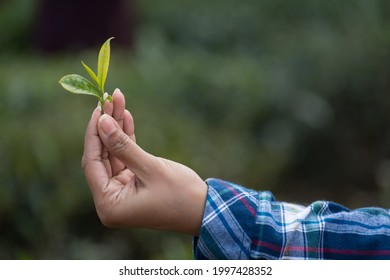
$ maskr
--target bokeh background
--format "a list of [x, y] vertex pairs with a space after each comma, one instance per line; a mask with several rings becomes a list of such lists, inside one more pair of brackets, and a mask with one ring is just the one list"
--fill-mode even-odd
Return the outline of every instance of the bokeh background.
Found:
[[100, 46], [109, 37], [113, 36], [111, 65], [106, 88], [112, 92], [117, 86], [126, 94], [128, 108], [134, 116], [138, 143], [149, 152], [183, 163], [197, 171], [202, 178], [217, 177], [253, 188], [271, 190], [277, 199], [305, 204], [320, 199], [336, 201], [350, 208], [373, 206], [390, 207], [390, 0], [330, 0], [324, 1], [302, 0], [287, 1], [179, 0], [108, 1], [94, 0], [0, 0], [0, 259], [192, 259], [191, 237], [179, 234], [137, 229], [107, 229], [100, 224], [80, 166], [85, 126], [97, 102], [93, 98], [68, 94], [58, 84], [59, 77], [71, 73], [84, 73], [80, 60], [94, 67]]

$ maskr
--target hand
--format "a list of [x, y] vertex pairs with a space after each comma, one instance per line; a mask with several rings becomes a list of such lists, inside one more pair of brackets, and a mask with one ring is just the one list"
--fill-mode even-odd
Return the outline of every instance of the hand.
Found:
[[207, 185], [194, 171], [187, 167], [178, 163], [151, 155], [139, 147], [135, 142], [134, 125], [132, 117], [129, 111], [125, 110], [125, 98], [119, 90], [115, 90], [113, 97], [113, 103], [106, 102], [103, 116], [99, 106], [94, 110], [86, 131], [82, 164], [87, 182], [90, 188], [98, 215], [104, 225], [111, 227], [138, 227], [182, 232], [194, 235], [199, 234], [207, 192]]

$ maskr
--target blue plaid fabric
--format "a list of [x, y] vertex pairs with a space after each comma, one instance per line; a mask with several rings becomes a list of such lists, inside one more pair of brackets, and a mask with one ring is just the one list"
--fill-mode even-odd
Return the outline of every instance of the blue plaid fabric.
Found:
[[194, 237], [194, 259], [233, 259], [237, 260], [258, 259], [390, 259], [390, 211], [382, 208], [365, 208], [350, 210], [336, 203], [323, 201], [318, 201], [306, 206], [298, 205], [276, 201], [271, 192], [260, 192], [248, 189], [236, 184], [216, 179], [210, 179], [206, 181], [209, 189], [200, 233], [199, 237]]

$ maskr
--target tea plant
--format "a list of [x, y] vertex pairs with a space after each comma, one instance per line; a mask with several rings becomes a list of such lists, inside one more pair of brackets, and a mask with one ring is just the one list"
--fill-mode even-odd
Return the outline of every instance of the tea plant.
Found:
[[63, 88], [68, 91], [75, 94], [79, 94], [90, 95], [95, 96], [100, 102], [102, 110], [107, 99], [112, 103], [112, 96], [107, 94], [104, 89], [105, 83], [107, 76], [109, 67], [110, 55], [110, 41], [115, 37], [111, 37], [103, 44], [98, 55], [98, 59], [97, 74], [91, 70], [92, 69], [82, 61], [81, 62], [83, 66], [92, 79], [93, 82], [77, 74], [71, 74], [63, 76], [59, 81]]

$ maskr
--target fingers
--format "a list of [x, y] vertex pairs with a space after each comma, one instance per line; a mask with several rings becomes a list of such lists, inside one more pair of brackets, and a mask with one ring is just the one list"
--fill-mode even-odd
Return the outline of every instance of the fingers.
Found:
[[[112, 95], [112, 102], [106, 101], [105, 103], [104, 110], [106, 114], [112, 116], [116, 121], [124, 132], [129, 136], [131, 140], [135, 141], [134, 126], [133, 119], [129, 111], [125, 110], [125, 97], [122, 92], [117, 88]], [[114, 176], [120, 173], [126, 166], [112, 154], [108, 152], [106, 148], [104, 148], [103, 152], [108, 155], [110, 170], [110, 175]]]
[[[114, 118], [121, 128], [123, 129], [123, 123], [125, 107], [125, 98], [121, 91], [118, 89], [116, 89], [113, 94], [112, 97], [112, 108], [111, 113], [113, 113], [108, 115], [110, 115]], [[111, 154], [109, 156], [111, 164], [112, 169], [112, 173], [114, 176], [118, 174], [125, 168], [124, 164]]]
[[107, 100], [104, 105], [104, 113], [109, 115], [112, 116], [114, 107], [113, 103], [112, 103], [108, 100]]
[[109, 179], [108, 166], [103, 154], [103, 147], [98, 131], [98, 122], [100, 117], [102, 113], [100, 107], [97, 107], [93, 112], [91, 118], [87, 127], [86, 132], [84, 143], [84, 151], [82, 159], [82, 166], [84, 170], [85, 176], [90, 187], [92, 193], [95, 193], [96, 189], [107, 184]]
[[131, 114], [128, 110], [125, 110], [124, 114], [123, 125], [123, 129], [126, 134], [129, 135], [130, 139], [136, 142], [135, 133], [134, 123], [133, 118]]
[[127, 135], [129, 135], [132, 140], [135, 141], [134, 127], [134, 123], [133, 118], [131, 114], [128, 110], [125, 109], [126, 102], [125, 101], [125, 97], [122, 92], [118, 89], [116, 89], [113, 94], [113, 102], [114, 108], [112, 116]]
[[[119, 125], [112, 117], [105, 114], [106, 115], [101, 116], [98, 123], [98, 131], [104, 146], [110, 151], [108, 152], [116, 157], [134, 173], [138, 176], [146, 175], [152, 164], [154, 157], [143, 150], [125, 133], [123, 131]], [[127, 130], [131, 132], [133, 129], [131, 126], [131, 122], [127, 113], [124, 114], [128, 116], [125, 118], [126, 122]]]
[[113, 97], [113, 109], [112, 116], [117, 122], [120, 126], [122, 128], [123, 128], [123, 124], [125, 108], [125, 98], [122, 92], [118, 89], [116, 89], [113, 94], [112, 99]]
[[84, 142], [84, 149], [83, 160], [82, 164], [84, 169], [85, 162], [86, 160], [93, 159], [101, 158], [102, 153], [101, 153], [103, 146], [100, 139], [98, 131], [98, 121], [102, 113], [101, 112], [101, 108], [98, 106], [93, 112], [90, 120], [87, 127]]
[[[112, 104], [108, 99], [105, 103], [104, 108], [104, 112], [109, 115], [113, 117], [122, 129], [124, 128], [123, 123], [124, 125], [124, 119], [126, 116], [127, 120], [127, 125], [130, 125], [130, 129], [129, 127], [125, 128], [132, 134], [134, 133], [134, 125], [131, 123], [133, 122], [131, 114], [128, 111], [126, 114], [125, 106], [126, 102], [125, 101], [125, 97], [118, 87], [113, 93], [112, 96]], [[127, 114], [127, 116], [124, 115]]]

